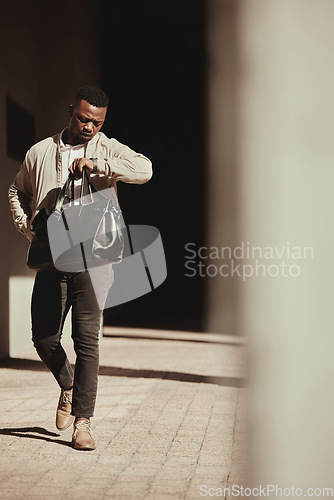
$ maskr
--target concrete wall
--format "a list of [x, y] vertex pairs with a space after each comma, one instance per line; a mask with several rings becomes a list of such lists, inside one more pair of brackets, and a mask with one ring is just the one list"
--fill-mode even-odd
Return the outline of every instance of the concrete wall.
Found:
[[[36, 1], [8, 3], [1, 8], [0, 29], [0, 128], [0, 159], [2, 167], [2, 177], [0, 191], [0, 213], [3, 236], [1, 249], [0, 284], [1, 301], [0, 306], [0, 357], [7, 357], [10, 351], [9, 338], [9, 309], [17, 315], [15, 330], [15, 347], [19, 343], [23, 349], [31, 345], [29, 324], [25, 322], [25, 315], [20, 316], [21, 308], [29, 304], [29, 297], [22, 305], [22, 293], [18, 292], [21, 297], [21, 301], [17, 298], [14, 305], [9, 303], [9, 281], [11, 276], [29, 277], [32, 281], [34, 274], [25, 265], [28, 243], [22, 235], [17, 232], [12, 222], [7, 195], [8, 188], [20, 166], [20, 162], [7, 157], [6, 146], [6, 96], [8, 96], [34, 115], [36, 126], [36, 141], [58, 132], [68, 124], [68, 108], [77, 87], [83, 84], [99, 85], [99, 21], [96, 8], [88, 1], [80, 2], [80, 9], [77, 2], [59, 1], [54, 9], [50, 2], [40, 2]], [[89, 19], [89, 34], [87, 34], [87, 19]]]
[[[208, 0], [208, 27], [213, 26], [215, 38], [214, 60], [209, 64], [210, 125], [214, 134], [210, 148], [209, 176], [212, 196], [210, 244], [218, 246], [233, 239], [235, 221], [238, 225], [238, 241], [249, 242], [250, 246], [286, 248], [284, 255], [271, 259], [263, 256], [259, 263], [265, 265], [267, 274], [263, 277], [263, 270], [244, 281], [236, 276], [238, 299], [231, 306], [241, 319], [238, 332], [246, 336], [250, 345], [250, 369], [252, 388], [249, 399], [252, 479], [254, 485], [269, 484], [284, 488], [304, 488], [333, 486], [334, 439], [332, 430], [334, 413], [332, 360], [334, 351], [332, 290], [333, 264], [333, 226], [334, 144], [334, 86], [333, 29], [334, 3], [330, 0], [242, 0], [238, 1]], [[222, 279], [208, 280], [209, 293], [212, 299], [210, 327], [214, 330], [232, 323], [225, 318], [232, 299], [228, 296], [228, 284]], [[229, 195], [227, 185], [237, 175], [237, 214], [233, 195]], [[292, 247], [311, 247], [312, 251], [298, 258], [298, 252], [287, 254]], [[232, 24], [236, 27], [235, 36], [227, 38], [227, 23], [233, 9]], [[268, 271], [276, 275], [275, 267], [269, 270], [269, 265], [281, 266], [285, 262], [285, 276], [269, 276]], [[228, 66], [235, 71], [235, 95], [231, 90], [231, 76], [222, 70]], [[234, 163], [230, 160], [230, 123], [234, 131]], [[228, 122], [231, 103], [235, 104], [235, 121]], [[255, 259], [243, 259], [242, 263], [255, 267]], [[234, 64], [226, 53], [235, 54]]]

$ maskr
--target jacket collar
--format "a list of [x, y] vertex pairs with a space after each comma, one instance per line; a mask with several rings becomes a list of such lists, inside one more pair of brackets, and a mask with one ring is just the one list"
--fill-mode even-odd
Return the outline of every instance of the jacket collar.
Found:
[[[99, 139], [103, 134], [100, 132], [98, 132], [87, 144], [87, 150], [89, 150], [96, 145], [96, 144]], [[57, 134], [53, 137], [55, 143], [59, 151], [61, 137], [66, 128], [62, 130], [61, 133]]]

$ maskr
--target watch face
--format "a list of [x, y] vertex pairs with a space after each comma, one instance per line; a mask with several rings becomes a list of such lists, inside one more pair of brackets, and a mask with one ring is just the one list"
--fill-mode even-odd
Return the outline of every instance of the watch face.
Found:
[[96, 173], [97, 171], [97, 158], [90, 158], [93, 162], [93, 168], [92, 173]]

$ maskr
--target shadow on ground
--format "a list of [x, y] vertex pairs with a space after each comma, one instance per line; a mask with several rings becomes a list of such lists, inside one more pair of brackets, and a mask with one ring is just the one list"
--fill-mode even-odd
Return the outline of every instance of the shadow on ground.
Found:
[[[230, 377], [219, 377], [194, 374], [170, 371], [164, 371], [139, 369], [123, 368], [119, 367], [99, 366], [99, 375], [120, 377], [143, 378], [155, 378], [167, 380], [172, 380], [184, 382], [200, 383], [213, 384], [221, 386], [241, 388], [246, 386], [246, 378]], [[41, 361], [18, 358], [9, 358], [0, 362], [0, 368], [4, 368], [18, 370], [49, 371]]]
[[164, 341], [173, 342], [202, 343], [206, 344], [221, 345], [226, 345], [240, 347], [244, 347], [244, 345], [241, 341], [237, 342], [221, 340], [207, 340], [201, 339], [187, 338], [181, 337], [183, 338], [167, 337], [156, 337], [152, 336], [136, 335], [116, 333], [104, 333], [103, 336], [105, 338], [122, 338], [136, 340]]
[[0, 434], [4, 435], [8, 435], [25, 438], [32, 439], [43, 440], [48, 442], [52, 442], [56, 444], [60, 444], [65, 446], [72, 447], [71, 442], [66, 441], [58, 439], [52, 439], [52, 437], [58, 437], [61, 435], [56, 433], [52, 432], [40, 427], [21, 427], [19, 428], [4, 428], [0, 429]]

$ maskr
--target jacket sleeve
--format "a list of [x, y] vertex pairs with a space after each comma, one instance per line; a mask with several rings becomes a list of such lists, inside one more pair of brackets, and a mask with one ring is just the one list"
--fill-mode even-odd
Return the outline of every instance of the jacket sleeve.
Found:
[[118, 181], [122, 181], [128, 183], [133, 183], [142, 184], [148, 181], [152, 176], [152, 163], [148, 158], [141, 154], [134, 151], [127, 146], [122, 144], [115, 139], [111, 139], [111, 153], [110, 158], [99, 159], [97, 163], [97, 173], [111, 177]]
[[29, 222], [32, 215], [32, 209], [33, 191], [28, 171], [29, 157], [29, 153], [28, 151], [26, 158], [21, 167], [13, 182], [9, 188], [8, 194], [10, 207], [15, 225], [18, 230], [26, 235], [26, 236], [31, 242], [33, 235], [31, 231]]

